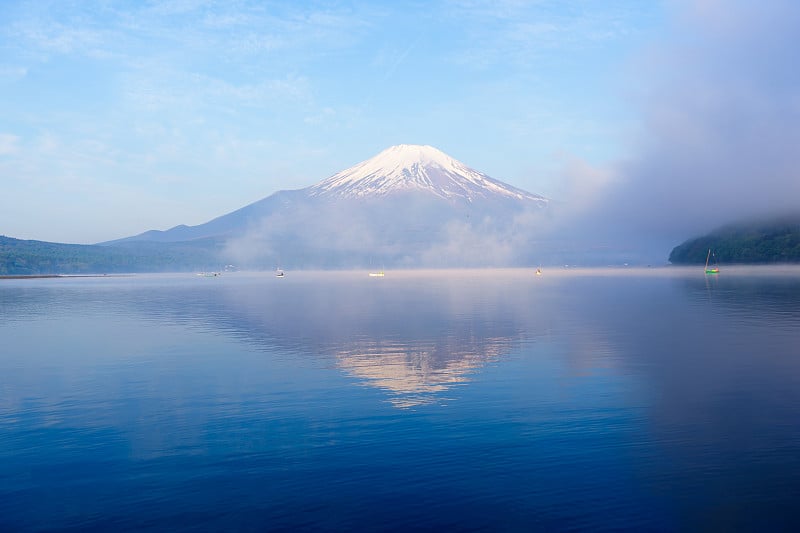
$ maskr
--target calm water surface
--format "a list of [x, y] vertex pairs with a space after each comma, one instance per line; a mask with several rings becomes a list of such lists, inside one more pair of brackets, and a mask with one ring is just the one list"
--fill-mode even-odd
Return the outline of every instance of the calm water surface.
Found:
[[365, 272], [261, 274], [232, 273], [215, 278], [175, 275], [0, 281], [0, 529], [5, 530], [397, 530], [799, 530], [800, 516], [800, 270], [788, 268], [730, 269], [708, 278], [699, 269], [595, 270], [546, 269], [540, 278], [527, 269], [474, 272], [388, 272], [385, 278], [369, 278]]

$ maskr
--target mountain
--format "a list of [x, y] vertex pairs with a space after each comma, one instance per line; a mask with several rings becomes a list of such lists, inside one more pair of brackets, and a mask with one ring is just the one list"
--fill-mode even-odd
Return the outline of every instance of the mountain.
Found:
[[364, 267], [374, 262], [390, 267], [508, 265], [523, 262], [530, 251], [531, 223], [547, 213], [548, 199], [514, 187], [473, 169], [431, 146], [399, 145], [388, 148], [371, 158], [304, 189], [279, 192], [198, 226], [181, 225], [165, 231], [152, 230], [135, 236], [101, 244], [108, 246], [130, 245], [135, 242], [187, 243], [209, 240], [220, 243], [221, 262], [238, 264], [249, 268], [273, 268], [279, 263], [288, 268], [331, 268]]
[[703, 264], [709, 249], [713, 249], [720, 262], [727, 263], [746, 263], [751, 264], [774, 263], [800, 263], [800, 214], [792, 214], [766, 219], [742, 221], [719, 228], [706, 235], [690, 239], [675, 247], [670, 254], [669, 261], [674, 264]]

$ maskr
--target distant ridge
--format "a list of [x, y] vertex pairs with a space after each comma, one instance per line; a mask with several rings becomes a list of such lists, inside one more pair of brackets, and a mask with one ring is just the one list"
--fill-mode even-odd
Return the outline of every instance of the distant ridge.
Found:
[[0, 235], [0, 275], [5, 276], [19, 275], [26, 276], [43, 275], [98, 274], [176, 271], [201, 269], [208, 265], [218, 264], [217, 251], [212, 243], [199, 241], [190, 245], [181, 243], [137, 242], [126, 243], [116, 246], [107, 246], [57, 243], [42, 241], [17, 239]]

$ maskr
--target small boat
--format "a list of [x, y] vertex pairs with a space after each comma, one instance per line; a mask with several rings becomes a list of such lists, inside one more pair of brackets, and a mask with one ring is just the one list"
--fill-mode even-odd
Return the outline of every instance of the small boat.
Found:
[[540, 266], [536, 271], [535, 273], [537, 276], [541, 276], [542, 274], [542, 270]]
[[285, 277], [285, 274], [283, 270], [279, 268], [277, 268], [276, 271], [276, 277], [281, 278]]
[[[717, 264], [716, 258], [711, 249], [709, 248], [708, 252], [704, 271], [706, 275], [713, 274], [719, 274], [719, 268]], [[709, 260], [713, 258], [713, 263], [711, 267], [709, 267]]]
[[383, 264], [381, 268], [379, 271], [375, 272], [369, 272], [369, 277], [384, 277], [384, 266]]

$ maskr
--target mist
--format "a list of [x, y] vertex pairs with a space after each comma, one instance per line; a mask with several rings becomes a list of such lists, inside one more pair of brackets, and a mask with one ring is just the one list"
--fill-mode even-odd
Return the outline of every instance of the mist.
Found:
[[576, 202], [565, 208], [559, 234], [574, 239], [607, 244], [616, 248], [630, 246], [649, 256], [665, 246], [664, 257], [672, 245], [725, 224], [750, 218], [800, 211], [800, 75], [795, 56], [800, 46], [800, 3], [779, 0], [765, 3], [738, 1], [680, 2], [673, 6], [673, 39], [645, 51], [637, 60], [627, 84], [636, 93], [641, 118], [638, 135], [629, 141], [629, 155], [605, 168], [593, 168], [574, 160], [565, 166], [563, 179], [572, 185]]
[[274, 212], [258, 220], [239, 236], [228, 240], [224, 252], [226, 259], [246, 268], [269, 269], [279, 266], [290, 269], [295, 268], [457, 268], [517, 266], [542, 263], [540, 239], [546, 232], [548, 212], [543, 209], [520, 210], [505, 206], [494, 206], [469, 204], [444, 206], [438, 198], [409, 194], [367, 201], [355, 200], [294, 202], [289, 208]]

